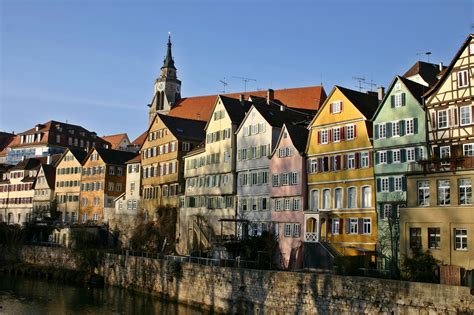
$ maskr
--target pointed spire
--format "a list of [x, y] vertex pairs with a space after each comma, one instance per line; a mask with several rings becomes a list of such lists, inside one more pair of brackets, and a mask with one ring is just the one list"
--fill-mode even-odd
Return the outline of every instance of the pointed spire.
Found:
[[176, 69], [174, 65], [174, 61], [172, 57], [172, 52], [171, 45], [172, 47], [170, 31], [169, 33], [167, 47], [167, 54], [164, 60], [164, 64], [163, 64], [162, 68], [171, 68]]

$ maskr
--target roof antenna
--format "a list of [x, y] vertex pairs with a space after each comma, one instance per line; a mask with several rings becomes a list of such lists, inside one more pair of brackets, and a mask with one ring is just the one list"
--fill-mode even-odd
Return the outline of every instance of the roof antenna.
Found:
[[233, 76], [233, 78], [239, 79], [243, 81], [244, 81], [244, 92], [246, 92], [247, 84], [248, 81], [252, 81], [257, 82], [257, 80], [255, 79], [245, 77]]
[[419, 56], [422, 55], [426, 55], [427, 57], [427, 61], [429, 64], [430, 60], [430, 56], [432, 53], [428, 51], [429, 52], [420, 52], [415, 55]]
[[370, 87], [370, 91], [373, 91], [373, 88], [377, 86], [377, 85], [371, 78], [370, 83], [368, 82], [361, 82], [364, 84]]
[[358, 85], [355, 86], [359, 89], [359, 92], [362, 92], [363, 86], [362, 87], [363, 82], [365, 85], [365, 79], [366, 81], [365, 77], [352, 77], [352, 79], [358, 81]]
[[221, 80], [219, 80], [220, 84], [221, 82], [223, 86], [223, 90], [221, 91], [224, 95], [226, 92], [226, 88], [229, 84], [227, 82], [225, 77]]

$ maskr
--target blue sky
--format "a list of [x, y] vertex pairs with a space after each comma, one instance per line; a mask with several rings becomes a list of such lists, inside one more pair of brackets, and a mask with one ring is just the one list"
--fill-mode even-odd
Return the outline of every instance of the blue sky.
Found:
[[386, 87], [395, 74], [403, 74], [416, 60], [428, 58], [420, 53], [431, 51], [430, 61], [448, 63], [473, 26], [474, 8], [471, 0], [423, 1], [277, 1], [144, 1], [98, 0], [94, 1], [50, 0], [0, 0], [0, 130], [19, 132], [51, 119], [78, 124], [95, 131], [100, 135], [127, 132], [132, 140], [147, 128], [147, 105], [152, 99], [153, 81], [157, 76], [165, 53], [168, 30], [172, 33], [173, 52], [184, 96], [215, 94], [222, 90], [219, 80], [226, 78], [229, 85], [226, 91], [235, 92], [244, 90], [244, 83], [232, 76], [250, 77], [258, 81], [248, 83], [248, 90], [296, 87], [323, 84], [328, 93], [334, 84], [356, 89], [357, 82], [352, 77], [364, 77]]

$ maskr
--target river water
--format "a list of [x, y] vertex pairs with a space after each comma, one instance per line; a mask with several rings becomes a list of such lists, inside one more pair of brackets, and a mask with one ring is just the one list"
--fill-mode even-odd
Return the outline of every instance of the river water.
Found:
[[166, 301], [158, 297], [114, 287], [96, 288], [77, 286], [43, 280], [0, 274], [0, 314], [100, 314], [202, 314], [202, 312], [190, 307]]

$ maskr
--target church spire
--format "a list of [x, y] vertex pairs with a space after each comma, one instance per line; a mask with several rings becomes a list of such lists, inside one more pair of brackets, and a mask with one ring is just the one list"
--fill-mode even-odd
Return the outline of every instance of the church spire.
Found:
[[172, 57], [172, 51], [171, 46], [172, 46], [170, 33], [169, 32], [167, 47], [167, 54], [164, 60], [164, 64], [163, 64], [162, 68], [172, 68], [176, 70], [176, 68], [174, 64], [174, 61]]

